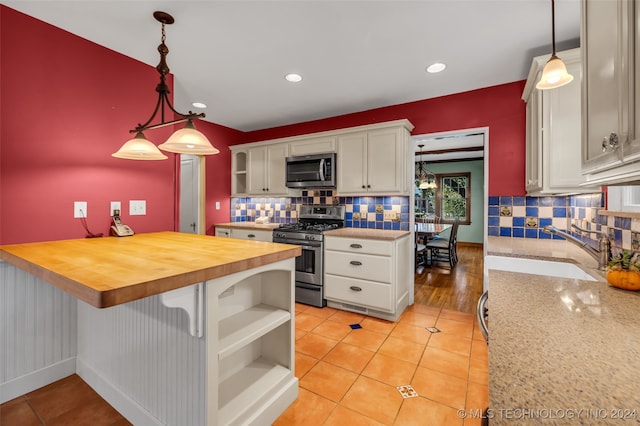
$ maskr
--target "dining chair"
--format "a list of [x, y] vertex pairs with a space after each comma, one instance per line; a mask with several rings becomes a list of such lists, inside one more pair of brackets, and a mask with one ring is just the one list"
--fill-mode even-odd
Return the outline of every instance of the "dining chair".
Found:
[[426, 243], [424, 234], [417, 233], [418, 227], [416, 223], [415, 236], [415, 261], [416, 273], [420, 274], [424, 271], [424, 267], [426, 262], [426, 253], [427, 251], [425, 243]]
[[457, 252], [457, 233], [459, 225], [459, 219], [457, 218], [450, 229], [449, 235], [449, 239], [442, 238], [432, 239], [425, 244], [425, 248], [429, 253], [429, 263], [431, 266], [436, 262], [448, 262], [452, 269], [458, 261]]

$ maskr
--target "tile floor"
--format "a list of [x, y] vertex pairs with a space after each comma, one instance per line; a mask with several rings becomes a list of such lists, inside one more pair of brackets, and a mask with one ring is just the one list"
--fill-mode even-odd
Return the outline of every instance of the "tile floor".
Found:
[[[473, 315], [422, 305], [411, 306], [395, 323], [329, 308], [320, 309], [304, 305], [296, 304], [296, 376], [300, 379], [299, 398], [275, 422], [275, 426], [296, 425], [478, 425], [482, 423], [477, 416], [470, 418], [488, 406], [488, 349]], [[396, 388], [410, 384], [417, 396], [404, 399]], [[435, 327], [441, 331], [433, 334], [425, 327]], [[471, 414], [464, 420], [458, 410]], [[350, 324], [360, 324], [362, 328], [352, 329]]]
[[[274, 422], [275, 426], [298, 425], [403, 425], [480, 425], [479, 418], [461, 419], [457, 410], [480, 411], [488, 405], [488, 356], [487, 347], [471, 314], [420, 305], [411, 306], [395, 323], [330, 308], [322, 309], [296, 304], [296, 376], [300, 379], [299, 398]], [[1, 426], [20, 425], [67, 425], [116, 426], [130, 424], [104, 401], [76, 374], [0, 405], [0, 422]], [[404, 399], [395, 387], [410, 385], [418, 396]], [[442, 331], [433, 334], [425, 328], [434, 326]], [[360, 324], [360, 329], [351, 329], [350, 324]]]

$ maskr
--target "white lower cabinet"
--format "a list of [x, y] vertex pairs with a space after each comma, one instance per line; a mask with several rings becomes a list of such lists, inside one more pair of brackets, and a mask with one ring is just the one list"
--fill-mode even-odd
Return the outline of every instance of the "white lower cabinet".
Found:
[[234, 238], [248, 240], [261, 241], [268, 242], [272, 242], [272, 230], [253, 229], [245, 228], [236, 228], [220, 227], [216, 227], [215, 231], [215, 235], [221, 237]]
[[328, 306], [361, 313], [388, 320], [395, 321], [407, 306], [409, 299], [410, 266], [405, 264], [412, 254], [409, 235], [393, 240], [387, 240], [341, 237], [326, 235], [325, 240], [325, 296]]

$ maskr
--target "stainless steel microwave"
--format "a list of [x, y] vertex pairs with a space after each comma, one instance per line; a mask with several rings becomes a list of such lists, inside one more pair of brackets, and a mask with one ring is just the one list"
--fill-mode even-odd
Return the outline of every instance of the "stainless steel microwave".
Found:
[[327, 153], [325, 154], [318, 154], [301, 156], [287, 157], [286, 162], [286, 186], [290, 188], [335, 188], [336, 184], [336, 153]]

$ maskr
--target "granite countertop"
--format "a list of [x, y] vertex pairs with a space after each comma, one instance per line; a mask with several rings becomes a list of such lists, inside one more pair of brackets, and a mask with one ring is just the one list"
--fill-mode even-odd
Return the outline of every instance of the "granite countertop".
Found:
[[[488, 270], [489, 303], [489, 390], [492, 425], [535, 424], [621, 424], [620, 416], [627, 416], [626, 424], [636, 424], [640, 415], [640, 292], [630, 292], [611, 287], [604, 281], [586, 281], [493, 270]], [[489, 241], [488, 252], [492, 254], [525, 255], [518, 245], [531, 246], [526, 250], [534, 256], [549, 258], [567, 256], [575, 261], [576, 253], [563, 241], [523, 242], [497, 238], [505, 241]], [[591, 257], [586, 255], [588, 259], [580, 259], [593, 266]]]
[[346, 227], [323, 232], [325, 236], [345, 237], [367, 239], [390, 240], [395, 240], [411, 234], [409, 231], [372, 229], [370, 228], [357, 228]]
[[221, 223], [214, 225], [217, 227], [221, 227], [241, 229], [262, 230], [272, 230], [279, 227], [281, 225], [278, 223], [269, 223], [263, 224], [252, 222], [231, 222], [227, 223]]
[[60, 289], [98, 308], [109, 307], [165, 292], [196, 283], [201, 282], [301, 255], [300, 246], [173, 232], [156, 232], [139, 234], [122, 238], [116, 237], [53, 241], [0, 246], [0, 259], [14, 265]]

